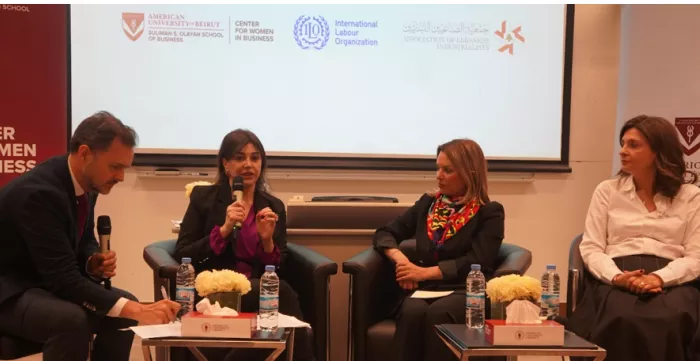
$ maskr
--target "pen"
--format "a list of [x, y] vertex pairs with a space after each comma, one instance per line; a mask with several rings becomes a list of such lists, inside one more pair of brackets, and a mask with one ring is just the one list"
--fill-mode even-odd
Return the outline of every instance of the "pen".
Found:
[[168, 300], [170, 299], [166, 291], [164, 286], [161, 286], [161, 291], [163, 298], [163, 299]]

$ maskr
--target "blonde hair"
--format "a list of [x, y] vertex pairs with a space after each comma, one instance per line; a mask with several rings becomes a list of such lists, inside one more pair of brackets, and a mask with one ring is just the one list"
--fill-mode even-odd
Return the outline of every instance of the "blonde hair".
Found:
[[[487, 163], [481, 147], [474, 141], [470, 139], [455, 139], [441, 145], [437, 149], [437, 154], [444, 153], [449, 159], [460, 178], [466, 186], [465, 194], [458, 201], [459, 204], [465, 204], [475, 199], [481, 205], [491, 202], [488, 196], [487, 167]], [[430, 193], [430, 195], [435, 197], [436, 191]]]

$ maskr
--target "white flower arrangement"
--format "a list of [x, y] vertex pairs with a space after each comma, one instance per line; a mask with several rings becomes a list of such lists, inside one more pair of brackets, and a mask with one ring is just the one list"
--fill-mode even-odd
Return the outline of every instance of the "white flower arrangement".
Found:
[[216, 270], [212, 271], [204, 271], [198, 274], [195, 280], [195, 287], [199, 295], [206, 298], [209, 294], [224, 292], [237, 292], [243, 295], [247, 294], [251, 289], [251, 283], [243, 274], [230, 270]]
[[208, 186], [213, 184], [207, 181], [196, 181], [190, 183], [185, 186], [185, 194], [187, 199], [189, 199], [192, 191], [195, 186]]
[[514, 275], [500, 276], [491, 280], [487, 283], [486, 292], [488, 296], [492, 301], [504, 303], [510, 302], [516, 300], [529, 300], [537, 302], [540, 298], [542, 291], [540, 281], [534, 278], [527, 276]]

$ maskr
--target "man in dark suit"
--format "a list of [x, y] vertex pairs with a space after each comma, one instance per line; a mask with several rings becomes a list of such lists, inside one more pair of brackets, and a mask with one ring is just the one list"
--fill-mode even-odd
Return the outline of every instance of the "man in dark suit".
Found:
[[147, 305], [141, 304], [128, 292], [116, 289], [107, 290], [100, 284], [104, 279], [116, 276], [116, 254], [112, 251], [101, 254], [94, 233], [94, 210], [97, 194], [108, 194], [114, 185], [124, 180], [124, 170], [132, 165], [137, 135], [132, 129], [107, 112], [99, 112], [83, 121], [77, 128], [69, 145], [70, 154], [52, 158], [12, 181], [0, 190], [0, 332], [44, 344], [43, 360], [82, 361], [88, 359], [89, 343], [95, 333], [91, 360], [125, 361], [129, 359], [133, 332], [118, 330], [138, 324], [162, 324], [173, 320], [179, 308], [179, 304], [167, 300]]

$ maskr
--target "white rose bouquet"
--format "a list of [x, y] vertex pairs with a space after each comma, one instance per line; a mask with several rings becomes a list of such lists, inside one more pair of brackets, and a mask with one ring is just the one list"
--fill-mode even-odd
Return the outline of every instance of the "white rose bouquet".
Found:
[[539, 300], [542, 292], [540, 281], [529, 276], [511, 275], [507, 275], [492, 279], [487, 284], [486, 291], [490, 299], [494, 301], [505, 303], [515, 300]]
[[506, 305], [506, 323], [525, 323], [529, 324], [540, 323], [539, 316], [539, 301], [542, 291], [541, 285], [539, 280], [528, 276], [512, 275], [507, 275], [492, 279], [487, 283], [486, 292], [491, 301]]
[[251, 283], [243, 274], [230, 270], [216, 270], [212, 271], [204, 271], [198, 274], [195, 280], [195, 287], [198, 293], [203, 298], [215, 293], [234, 292], [243, 295], [247, 294], [251, 289]]

